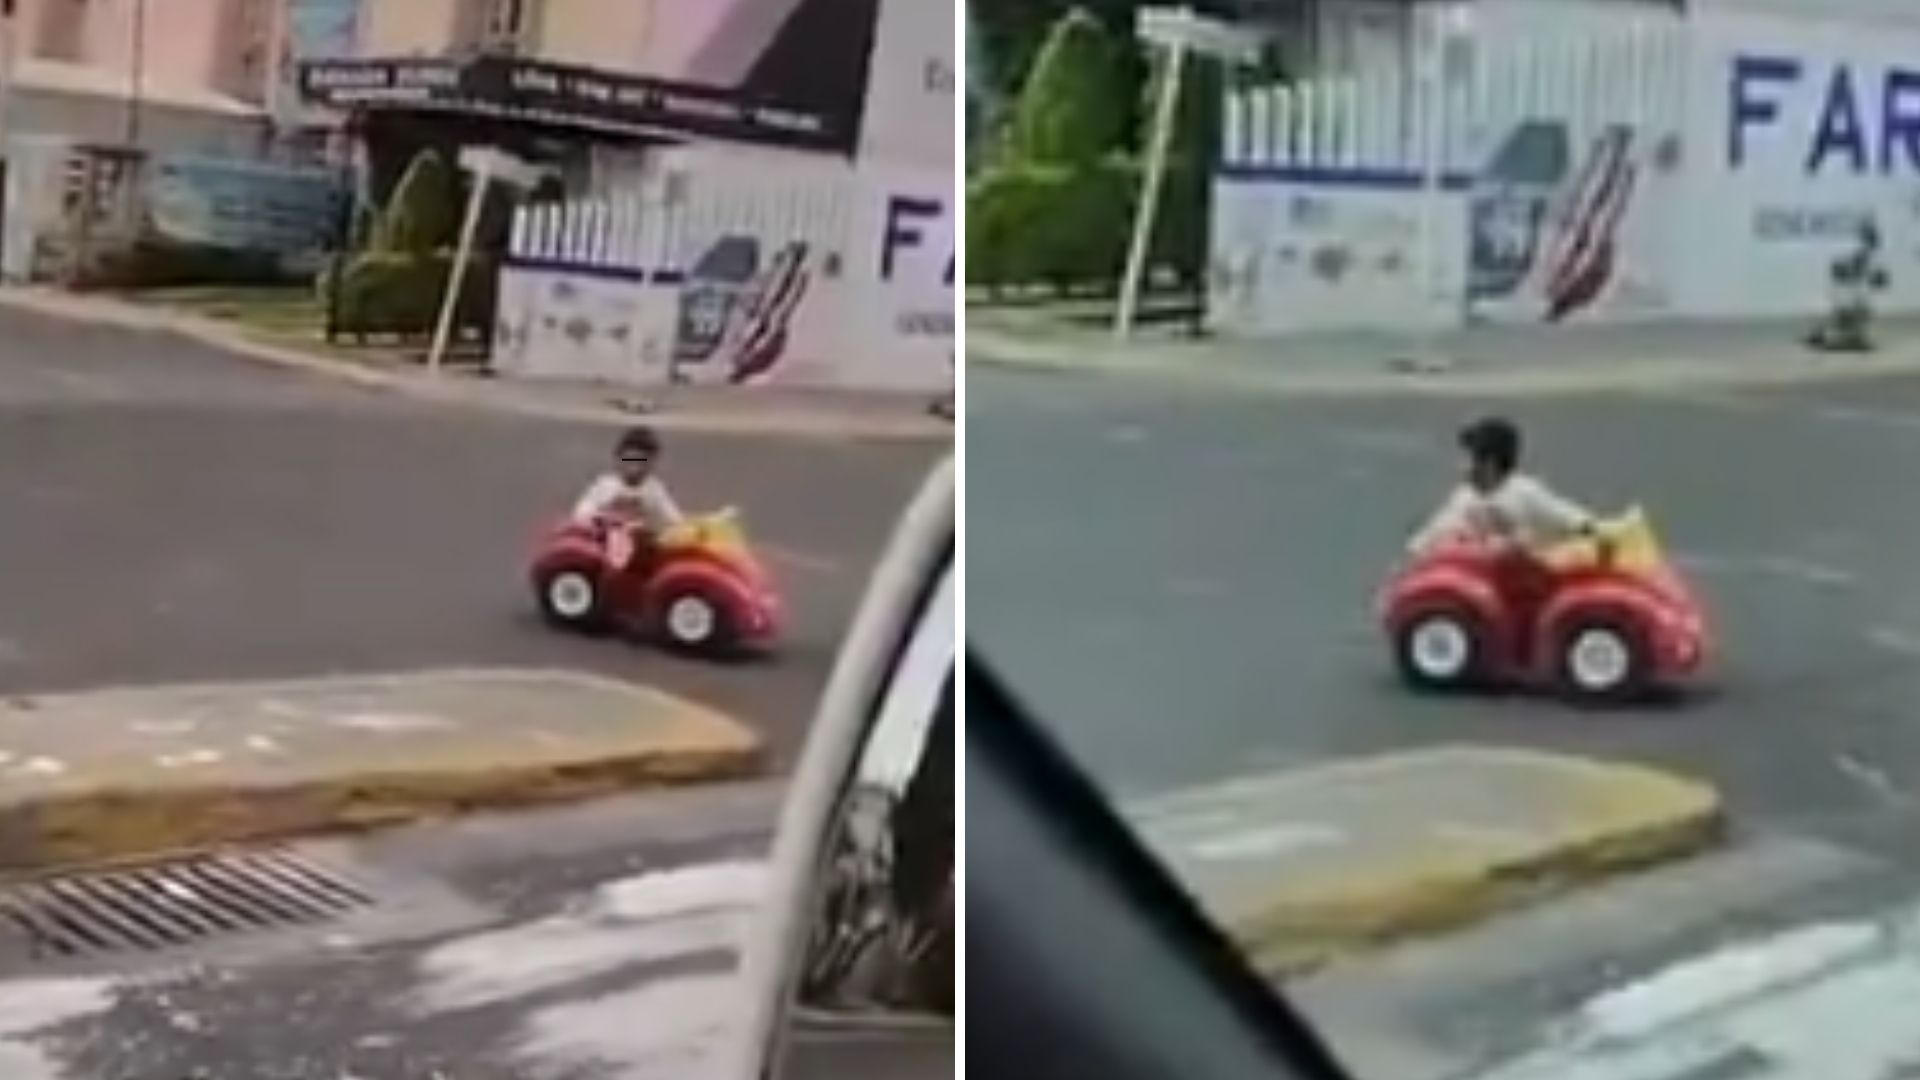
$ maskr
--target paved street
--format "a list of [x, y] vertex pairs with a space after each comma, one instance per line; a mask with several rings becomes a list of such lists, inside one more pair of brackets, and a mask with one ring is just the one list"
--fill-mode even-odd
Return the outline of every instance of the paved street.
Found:
[[[1920, 502], [1911, 493], [1920, 462], [1920, 379], [1789, 388], [1596, 394], [1500, 401], [1416, 396], [1300, 399], [1140, 380], [1024, 374], [974, 366], [968, 384], [969, 635], [1102, 781], [1123, 797], [1371, 752], [1446, 741], [1536, 747], [1646, 761], [1712, 779], [1728, 794], [1735, 836], [1725, 849], [1487, 921], [1461, 933], [1349, 960], [1286, 988], [1360, 1075], [1426, 1080], [1456, 1077], [1529, 1048], [1575, 1056], [1600, 1016], [1700, 1017], [1624, 1048], [1592, 1076], [1734, 1075], [1733, 1061], [1774, 1062], [1778, 1075], [1826, 1076], [1825, 1064], [1853, 1054], [1861, 1076], [1892, 1076], [1916, 1054], [1907, 1017], [1876, 1011], [1913, 972], [1920, 876], [1912, 841], [1920, 822]], [[1714, 610], [1724, 659], [1700, 692], [1678, 705], [1618, 713], [1580, 712], [1531, 698], [1421, 700], [1399, 687], [1371, 615], [1374, 589], [1457, 468], [1451, 434], [1462, 421], [1489, 409], [1511, 413], [1532, 433], [1537, 471], [1600, 509], [1643, 501]], [[1693, 1061], [1703, 1046], [1736, 1055], [1717, 1064]], [[1538, 1075], [1563, 1075], [1570, 1057]]]
[[[1910, 494], [1920, 457], [1920, 381], [1763, 391], [1538, 398], [1508, 403], [1420, 398], [1292, 400], [1126, 380], [1084, 380], [975, 368], [969, 384], [969, 540], [972, 635], [1105, 781], [1124, 794], [1411, 744], [1460, 741], [1559, 748], [1671, 765], [1721, 782], [1741, 823], [1768, 821], [1836, 832], [1883, 825], [1920, 795], [1920, 502]], [[1397, 686], [1371, 612], [1374, 591], [1409, 533], [1453, 478], [1452, 430], [1478, 411], [1507, 409], [1531, 431], [1537, 470], [1601, 509], [1642, 500], [1711, 602], [1725, 659], [1702, 693], [1674, 708], [1594, 716], [1531, 699], [1420, 701]]]
[[[675, 1080], [705, 1075], [718, 1051], [739, 1037], [735, 972], [765, 880], [764, 857], [782, 785], [766, 782], [641, 795], [505, 817], [482, 816], [342, 840], [300, 843], [276, 854], [359, 890], [365, 903], [316, 924], [269, 919], [183, 946], [78, 957], [0, 969], [0, 1074], [11, 1080], [429, 1080], [583, 1080], [587, 1077]], [[800, 1030], [788, 1061], [791, 1076], [889, 1080], [952, 1075], [952, 1031], [942, 1026], [844, 1023]]]
[[537, 622], [521, 567], [540, 526], [566, 506], [607, 455], [613, 429], [536, 421], [418, 404], [256, 366], [165, 337], [81, 327], [6, 311], [0, 322], [0, 692], [403, 669], [432, 665], [560, 665], [655, 683], [733, 712], [766, 730], [778, 753], [791, 751], [879, 544], [938, 449], [930, 444], [800, 441], [721, 436], [671, 435], [666, 470], [681, 500], [697, 508], [737, 503], [781, 578], [794, 616], [791, 642], [776, 660], [743, 666], [678, 661], [636, 646], [559, 637]]

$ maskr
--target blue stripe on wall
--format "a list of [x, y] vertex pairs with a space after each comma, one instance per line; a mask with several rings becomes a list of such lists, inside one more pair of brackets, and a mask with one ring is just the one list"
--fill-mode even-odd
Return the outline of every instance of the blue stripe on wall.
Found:
[[[1416, 170], [1356, 167], [1277, 165], [1224, 164], [1216, 172], [1218, 178], [1231, 181], [1315, 184], [1324, 186], [1387, 190], [1419, 190], [1426, 185], [1426, 176]], [[1471, 174], [1455, 172], [1440, 177], [1442, 187], [1451, 190], [1465, 190], [1474, 180]]]
[[662, 269], [650, 271], [643, 268], [601, 265], [558, 259], [509, 256], [504, 263], [510, 268], [544, 272], [566, 273], [586, 277], [642, 283], [650, 281], [660, 284], [677, 284], [683, 280], [683, 272], [675, 269]]

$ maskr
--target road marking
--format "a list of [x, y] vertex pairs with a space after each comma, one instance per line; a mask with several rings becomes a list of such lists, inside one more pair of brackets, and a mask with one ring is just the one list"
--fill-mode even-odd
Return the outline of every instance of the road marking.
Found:
[[1871, 644], [1888, 651], [1912, 657], [1920, 657], [1920, 634], [1891, 626], [1883, 626], [1872, 629], [1867, 636]]
[[1858, 577], [1851, 571], [1827, 564], [1791, 556], [1749, 555], [1719, 555], [1697, 552], [1685, 552], [1677, 555], [1674, 561], [1684, 569], [1704, 576], [1718, 574], [1753, 574], [1777, 577], [1825, 588], [1843, 588], [1854, 586]]
[[1846, 754], [1840, 754], [1835, 759], [1835, 765], [1840, 771], [1865, 787], [1885, 802], [1897, 804], [1907, 804], [1912, 800], [1884, 771], [1868, 765]]
[[839, 560], [812, 554], [778, 544], [758, 543], [757, 547], [769, 560], [806, 573], [834, 574], [842, 571], [843, 565]]
[[1647, 1035], [1683, 1019], [1727, 1006], [1863, 959], [1882, 944], [1882, 931], [1872, 924], [1832, 924], [1814, 926], [1757, 941], [1744, 943], [1669, 967], [1648, 978], [1606, 992], [1588, 1002], [1579, 1014], [1581, 1030], [1599, 1039], [1626, 1039]]
[[1386, 456], [1408, 458], [1429, 458], [1441, 444], [1426, 434], [1368, 428], [1338, 428], [1330, 433], [1331, 440], [1349, 449]]
[[589, 900], [572, 911], [455, 939], [431, 950], [418, 963], [425, 985], [416, 993], [412, 1012], [432, 1015], [520, 1000], [616, 972], [705, 953], [739, 948], [765, 884], [762, 862], [735, 860], [652, 871], [602, 885]]
[[63, 1080], [66, 1074], [48, 1057], [35, 1036], [66, 1022], [107, 1012], [114, 1004], [110, 982], [100, 979], [31, 979], [0, 983], [0, 1074], [11, 1080]]

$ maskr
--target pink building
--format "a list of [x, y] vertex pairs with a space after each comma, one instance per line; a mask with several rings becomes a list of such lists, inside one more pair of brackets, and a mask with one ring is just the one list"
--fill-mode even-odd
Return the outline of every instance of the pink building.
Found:
[[266, 112], [275, 58], [273, 47], [279, 0], [17, 0], [14, 51], [16, 96], [9, 118], [13, 134], [59, 135], [97, 143], [135, 143], [150, 148], [252, 152], [267, 134]]

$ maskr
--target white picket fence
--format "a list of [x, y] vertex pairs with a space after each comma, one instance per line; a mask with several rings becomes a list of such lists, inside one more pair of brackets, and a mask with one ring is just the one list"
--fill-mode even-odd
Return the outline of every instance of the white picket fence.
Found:
[[532, 204], [515, 210], [509, 241], [509, 264], [641, 275], [675, 272], [684, 250], [686, 221], [685, 206], [669, 198], [664, 186], [655, 185], [603, 198]]
[[560, 269], [669, 280], [690, 270], [692, 262], [719, 237], [731, 235], [804, 239], [835, 248], [842, 245], [852, 223], [854, 193], [851, 172], [837, 162], [830, 169], [783, 169], [776, 184], [749, 168], [726, 171], [707, 169], [694, 174], [669, 170], [611, 195], [524, 206], [515, 211], [510, 235], [508, 263]]
[[1432, 72], [1389, 65], [1350, 75], [1233, 89], [1225, 97], [1221, 165], [1228, 174], [1276, 170], [1418, 173], [1430, 167], [1450, 175], [1477, 169], [1502, 134], [1524, 119], [1551, 118], [1564, 121], [1573, 132], [1592, 132], [1607, 124], [1677, 123], [1686, 98], [1686, 34], [1678, 19], [1631, 20], [1609, 32], [1450, 41]]

